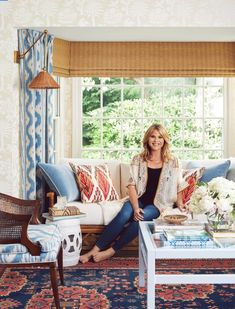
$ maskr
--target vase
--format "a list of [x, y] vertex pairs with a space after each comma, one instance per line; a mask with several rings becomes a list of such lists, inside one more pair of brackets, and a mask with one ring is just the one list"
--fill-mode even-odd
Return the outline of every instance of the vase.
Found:
[[230, 214], [225, 213], [223, 214], [214, 213], [216, 214], [207, 214], [207, 218], [209, 226], [210, 226], [213, 231], [230, 230], [232, 227], [233, 221], [230, 215]]

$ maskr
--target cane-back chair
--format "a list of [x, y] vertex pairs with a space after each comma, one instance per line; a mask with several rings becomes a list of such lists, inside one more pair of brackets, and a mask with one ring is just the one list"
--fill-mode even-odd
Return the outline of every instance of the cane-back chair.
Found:
[[50, 268], [50, 274], [51, 282], [56, 308], [60, 308], [57, 280], [57, 263], [62, 286], [64, 284], [63, 273], [63, 259], [61, 243], [61, 236], [58, 227], [55, 225], [40, 224], [38, 217], [40, 206], [40, 202], [36, 200], [23, 200], [0, 193], [0, 264], [5, 267], [40, 266], [46, 266]]

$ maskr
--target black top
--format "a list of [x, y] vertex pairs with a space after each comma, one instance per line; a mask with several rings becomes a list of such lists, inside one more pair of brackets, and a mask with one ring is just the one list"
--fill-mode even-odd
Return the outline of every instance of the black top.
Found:
[[154, 199], [158, 185], [159, 180], [162, 168], [152, 168], [148, 167], [148, 177], [147, 181], [146, 190], [144, 194], [139, 198], [139, 201], [145, 206], [151, 204], [153, 204]]

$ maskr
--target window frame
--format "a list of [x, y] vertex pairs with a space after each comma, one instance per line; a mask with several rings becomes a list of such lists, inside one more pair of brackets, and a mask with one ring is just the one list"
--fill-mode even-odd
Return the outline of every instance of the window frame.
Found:
[[[81, 157], [82, 149], [82, 87], [81, 78], [77, 77], [78, 78], [72, 78], [72, 152], [71, 157]], [[230, 141], [232, 137], [228, 136], [230, 123], [229, 122], [228, 114], [229, 106], [233, 103], [229, 100], [231, 96], [228, 89], [233, 87], [228, 87], [228, 82], [229, 78], [223, 78], [223, 89], [224, 115], [223, 119], [224, 123], [223, 130], [223, 135], [222, 140], [223, 138], [224, 149], [222, 149], [223, 157], [227, 157], [228, 153], [228, 144]], [[63, 158], [63, 145], [60, 145], [60, 157]], [[63, 102], [62, 95], [63, 97], [63, 92], [61, 90], [60, 97], [61, 102]], [[139, 150], [136, 148], [129, 148], [128, 150], [134, 150], [132, 151]], [[63, 132], [63, 125], [60, 125], [61, 129], [60, 132]], [[100, 148], [100, 150], [108, 151], [106, 148]], [[142, 117], [143, 115], [143, 107], [142, 109]], [[60, 144], [64, 144], [62, 140]], [[89, 150], [93, 150], [90, 147]], [[61, 110], [63, 109], [61, 106]]]

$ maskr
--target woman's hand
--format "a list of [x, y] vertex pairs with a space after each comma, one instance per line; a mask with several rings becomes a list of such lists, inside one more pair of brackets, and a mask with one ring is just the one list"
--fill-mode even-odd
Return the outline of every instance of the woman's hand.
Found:
[[142, 214], [144, 213], [144, 210], [140, 208], [136, 208], [134, 211], [134, 220], [137, 221], [142, 221], [144, 218]]
[[179, 204], [177, 205], [180, 211], [183, 212], [187, 212], [188, 214], [189, 209], [187, 205], [183, 204]]

